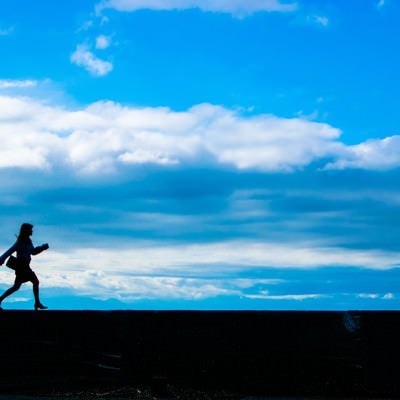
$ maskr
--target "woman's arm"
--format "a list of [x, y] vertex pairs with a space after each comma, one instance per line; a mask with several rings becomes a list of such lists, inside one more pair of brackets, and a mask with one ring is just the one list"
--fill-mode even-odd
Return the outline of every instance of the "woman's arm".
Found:
[[4, 253], [0, 256], [0, 265], [2, 265], [9, 256], [16, 251], [17, 247], [17, 243], [16, 243], [11, 247]]
[[34, 247], [33, 248], [31, 252], [32, 255], [36, 255], [49, 248], [49, 246], [47, 243], [40, 246]]

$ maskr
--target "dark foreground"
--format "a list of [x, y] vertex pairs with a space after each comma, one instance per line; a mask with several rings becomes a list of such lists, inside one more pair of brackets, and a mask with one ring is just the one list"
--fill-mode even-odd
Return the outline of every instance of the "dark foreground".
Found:
[[400, 398], [400, 384], [398, 362], [400, 354], [400, 312], [202, 312], [162, 311], [158, 312], [136, 311], [2, 311], [0, 315], [0, 395], [13, 394], [57, 397], [101, 397], [199, 399], [230, 399], [273, 396], [376, 398]]

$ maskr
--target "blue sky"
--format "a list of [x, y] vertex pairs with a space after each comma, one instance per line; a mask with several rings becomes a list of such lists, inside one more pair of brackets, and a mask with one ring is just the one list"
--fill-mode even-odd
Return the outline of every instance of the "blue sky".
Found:
[[[274, 309], [288, 310], [400, 309], [399, 273], [400, 144], [398, 106], [400, 55], [398, 51], [400, 3], [393, 0], [296, 0], [73, 0], [66, 2], [19, 0], [3, 0], [0, 9], [0, 137], [1, 219], [0, 244], [6, 250], [13, 242], [22, 221], [35, 224], [34, 243], [50, 242], [50, 251], [34, 258], [32, 265], [41, 280], [43, 302], [53, 309]], [[31, 286], [27, 284], [3, 304], [7, 308], [32, 308]], [[13, 281], [12, 271], [0, 269], [0, 289], [5, 290]]]

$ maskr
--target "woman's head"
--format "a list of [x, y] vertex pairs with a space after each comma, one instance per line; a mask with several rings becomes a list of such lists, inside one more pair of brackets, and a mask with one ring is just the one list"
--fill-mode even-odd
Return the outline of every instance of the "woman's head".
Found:
[[18, 238], [20, 240], [29, 240], [29, 237], [32, 235], [33, 231], [33, 225], [28, 223], [23, 223], [20, 228], [20, 232]]

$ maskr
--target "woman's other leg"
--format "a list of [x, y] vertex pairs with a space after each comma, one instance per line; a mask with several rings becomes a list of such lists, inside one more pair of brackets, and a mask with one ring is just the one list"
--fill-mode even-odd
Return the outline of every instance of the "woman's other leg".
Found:
[[33, 292], [35, 300], [35, 306], [34, 304], [35, 310], [40, 309], [46, 309], [47, 307], [42, 304], [41, 305], [39, 294], [39, 281], [35, 273], [33, 272], [32, 271], [33, 275], [31, 281], [33, 285]]
[[0, 306], [1, 304], [1, 303], [5, 298], [9, 296], [13, 293], [17, 291], [21, 287], [22, 283], [16, 279], [13, 286], [6, 290], [0, 297]]

